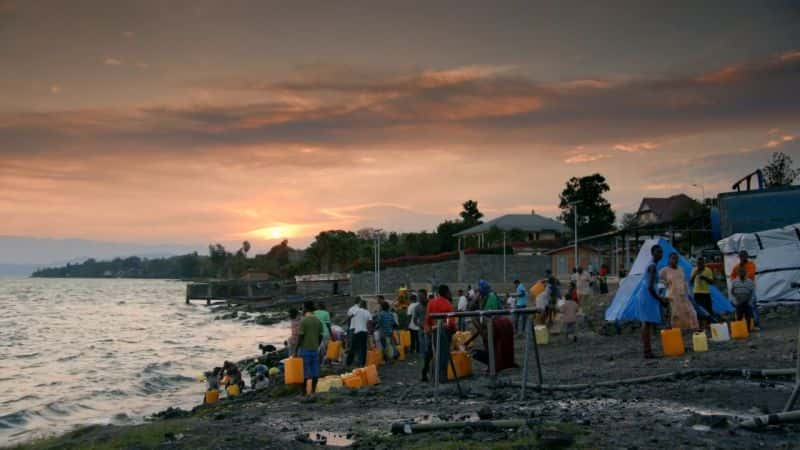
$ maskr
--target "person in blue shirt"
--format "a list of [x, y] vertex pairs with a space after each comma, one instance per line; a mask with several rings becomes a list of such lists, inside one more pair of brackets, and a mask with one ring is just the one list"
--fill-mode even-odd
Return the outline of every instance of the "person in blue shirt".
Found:
[[[528, 297], [527, 289], [525, 287], [519, 280], [514, 280], [515, 290], [514, 296], [516, 300], [516, 309], [523, 309], [527, 307]], [[528, 318], [526, 314], [520, 314], [516, 316], [515, 323], [516, 332], [521, 335], [524, 333]]]
[[390, 310], [390, 306], [388, 302], [384, 301], [380, 303], [381, 310], [377, 315], [377, 321], [382, 347], [384, 351], [385, 360], [390, 361], [397, 358], [398, 354], [395, 350], [395, 346], [393, 334], [394, 331], [397, 326], [394, 316]]

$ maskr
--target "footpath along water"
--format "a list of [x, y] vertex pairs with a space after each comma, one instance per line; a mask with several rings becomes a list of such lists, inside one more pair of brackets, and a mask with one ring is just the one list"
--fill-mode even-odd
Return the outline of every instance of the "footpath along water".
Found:
[[101, 423], [127, 424], [139, 422], [146, 416], [170, 406], [190, 408], [202, 402], [204, 384], [195, 380], [204, 371], [227, 360], [238, 360], [258, 353], [257, 343], [281, 344], [288, 334], [288, 322], [269, 327], [216, 319], [203, 304], [184, 304], [185, 284], [167, 280], [77, 279], [0, 279], [0, 442], [0, 447], [26, 441], [37, 436], [63, 432], [77, 425]]

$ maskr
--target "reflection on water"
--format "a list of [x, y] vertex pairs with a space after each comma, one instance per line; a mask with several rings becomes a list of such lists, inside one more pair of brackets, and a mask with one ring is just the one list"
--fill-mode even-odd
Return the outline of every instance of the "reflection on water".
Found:
[[216, 319], [203, 305], [184, 304], [185, 284], [160, 280], [29, 279], [0, 279], [0, 365], [0, 443], [20, 442], [44, 434], [62, 432], [78, 424], [97, 423], [129, 423], [141, 420], [143, 416], [171, 406], [191, 408], [201, 401], [205, 386], [197, 381], [198, 375], [226, 359], [235, 360], [259, 353], [257, 343], [280, 344], [288, 334], [287, 324], [268, 327]]

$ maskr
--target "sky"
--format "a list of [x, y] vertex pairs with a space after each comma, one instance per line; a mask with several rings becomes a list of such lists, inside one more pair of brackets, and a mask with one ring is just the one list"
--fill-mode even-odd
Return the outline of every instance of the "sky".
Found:
[[320, 230], [372, 227], [401, 231], [431, 230], [445, 218], [456, 218], [462, 202], [473, 198], [487, 217], [533, 211], [546, 216], [558, 216], [558, 195], [568, 178], [600, 172], [612, 187], [607, 196], [618, 215], [636, 210], [643, 196], [667, 196], [683, 192], [698, 198], [728, 191], [735, 180], [764, 165], [775, 150], [800, 158], [800, 5], [793, 1], [641, 2], [453, 1], [449, 2], [171, 1], [80, 1], [0, 0], [0, 235], [41, 239], [73, 239], [204, 248], [210, 242], [234, 243], [248, 238], [260, 252], [286, 237], [296, 247], [305, 247]]

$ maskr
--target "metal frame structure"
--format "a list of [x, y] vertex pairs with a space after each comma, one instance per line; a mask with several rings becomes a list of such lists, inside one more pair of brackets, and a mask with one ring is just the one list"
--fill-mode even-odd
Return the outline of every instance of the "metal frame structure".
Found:
[[[542, 311], [535, 308], [521, 308], [513, 310], [465, 311], [466, 312], [435, 313], [430, 315], [432, 319], [436, 320], [436, 346], [434, 350], [434, 396], [438, 398], [440, 370], [440, 355], [441, 335], [443, 327], [443, 321], [447, 319], [464, 317], [491, 318], [499, 316], [517, 316], [521, 314], [531, 315]], [[528, 366], [530, 342], [533, 341], [533, 346], [536, 362], [538, 378], [538, 386], [543, 385], [543, 379], [538, 344], [532, 334], [533, 324], [532, 318], [526, 321], [523, 370], [523, 381], [521, 385], [520, 399], [524, 400], [528, 377]], [[486, 324], [487, 332], [490, 377], [494, 380], [496, 379], [494, 344], [494, 334], [492, 320], [488, 320]]]

